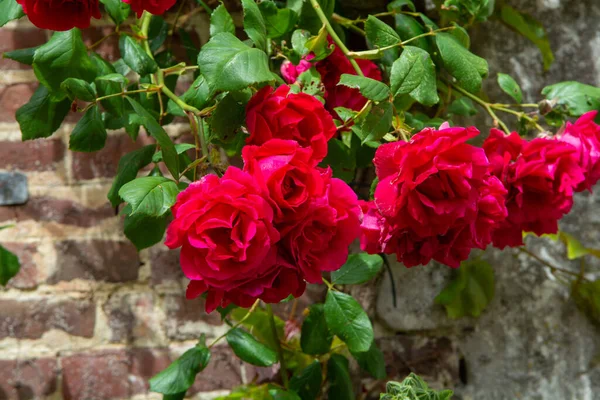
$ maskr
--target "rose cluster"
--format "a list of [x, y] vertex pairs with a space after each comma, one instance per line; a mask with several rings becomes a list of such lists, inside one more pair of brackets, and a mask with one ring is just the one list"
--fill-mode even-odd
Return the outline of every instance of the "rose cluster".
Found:
[[361, 246], [366, 252], [393, 254], [408, 267], [427, 263], [432, 259], [456, 268], [468, 257], [472, 248], [484, 249], [491, 243], [500, 248], [523, 245], [522, 235], [525, 230], [539, 235], [558, 232], [558, 219], [570, 211], [573, 201], [573, 193], [591, 188], [600, 178], [600, 126], [594, 123], [595, 111], [584, 115], [574, 124], [567, 124], [564, 130], [554, 137], [525, 140], [515, 133], [507, 135], [494, 128], [480, 149], [465, 142], [480, 133], [474, 128], [451, 128], [445, 123], [438, 131], [428, 128], [412, 137], [410, 141], [384, 144], [378, 148], [374, 161], [379, 182], [374, 193], [374, 201], [360, 203], [365, 216], [361, 228]]
[[[17, 1], [22, 7], [24, 12], [32, 23], [39, 28], [48, 29], [56, 31], [65, 31], [74, 28], [84, 29], [89, 27], [92, 18], [101, 19], [99, 0], [75, 0], [65, 1], [43, 0], [8, 0], [11, 1]], [[132, 10], [140, 17], [145, 10], [155, 15], [161, 15], [175, 4], [176, 0], [121, 0], [124, 2], [130, 4]]]
[[232, 303], [248, 308], [257, 298], [273, 304], [292, 295], [296, 297], [303, 293], [307, 283], [321, 283], [321, 272], [338, 270], [347, 259], [349, 245], [360, 233], [361, 210], [355, 193], [343, 181], [333, 178], [330, 169], [316, 166], [327, 155], [327, 141], [335, 135], [336, 129], [332, 117], [315, 97], [303, 93], [293, 94], [288, 86], [281, 86], [276, 90], [267, 86], [255, 94], [247, 106], [247, 127], [249, 135], [242, 153], [244, 169], [229, 167], [223, 176], [207, 175], [180, 193], [172, 210], [175, 219], [168, 227], [166, 245], [171, 248], [181, 247], [180, 263], [185, 274], [191, 281], [187, 291], [187, 298], [194, 298], [206, 292], [206, 312]]

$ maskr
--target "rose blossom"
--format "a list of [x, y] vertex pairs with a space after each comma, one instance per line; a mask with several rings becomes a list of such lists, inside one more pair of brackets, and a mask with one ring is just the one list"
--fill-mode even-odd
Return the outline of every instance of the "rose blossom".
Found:
[[246, 141], [247, 144], [260, 145], [274, 138], [298, 141], [300, 146], [312, 148], [314, 161], [319, 162], [327, 155], [327, 141], [335, 135], [336, 128], [331, 116], [325, 109], [321, 102], [314, 97], [304, 93], [292, 94], [289, 86], [284, 85], [274, 90], [268, 86], [256, 93], [248, 103], [246, 117], [247, 127], [250, 134]]
[[311, 149], [301, 147], [296, 141], [276, 139], [272, 139], [259, 146], [245, 146], [242, 151], [242, 155], [244, 162], [244, 169], [254, 177], [259, 185], [264, 188], [273, 204], [276, 211], [276, 221], [281, 221], [294, 217], [302, 208], [306, 208], [311, 198], [323, 196], [325, 188], [325, 182], [320, 173], [315, 167]]
[[573, 145], [577, 150], [579, 158], [579, 164], [583, 170], [585, 180], [577, 186], [576, 191], [579, 192], [587, 189], [590, 191], [600, 178], [600, 126], [594, 123], [594, 119], [598, 112], [592, 111], [583, 115], [573, 124], [568, 122], [563, 133], [558, 136], [558, 140]]
[[39, 28], [57, 31], [66, 31], [75, 27], [82, 29], [88, 28], [92, 17], [97, 19], [101, 18], [98, 0], [76, 0], [64, 1], [42, 0], [16, 0], [22, 6], [24, 12], [32, 23]]
[[306, 280], [311, 283], [321, 283], [321, 271], [334, 271], [338, 269], [346, 262], [348, 255], [348, 246], [360, 235], [361, 212], [356, 195], [348, 185], [340, 179], [330, 178], [331, 170], [324, 170], [323, 174], [328, 183], [324, 196], [312, 199], [301, 217], [279, 225], [282, 236], [281, 243], [291, 263], [298, 266], [302, 271]]
[[137, 13], [138, 19], [143, 13], [143, 11], [147, 11], [154, 15], [161, 15], [175, 4], [177, 0], [122, 0], [126, 3], [130, 4], [132, 10]]
[[[349, 74], [356, 75], [356, 72], [349, 60], [337, 46], [332, 53], [326, 58], [316, 63], [316, 67], [321, 76], [321, 80], [325, 87], [325, 93], [326, 109], [336, 117], [335, 107], [343, 107], [358, 111], [366, 104], [367, 99], [361, 95], [359, 90], [338, 84], [342, 74]], [[369, 60], [357, 59], [357, 62], [365, 77], [381, 81], [382, 77], [381, 73], [376, 64]]]
[[544, 138], [539, 138], [529, 141], [522, 140], [520, 146], [520, 155], [506, 149], [516, 149], [517, 140], [514, 133], [507, 137], [499, 130], [492, 130], [489, 137], [482, 146], [491, 160], [503, 160], [504, 165], [494, 169], [496, 174], [502, 181], [508, 192], [506, 203], [508, 217], [497, 225], [493, 233], [493, 244], [499, 248], [519, 246], [523, 244], [522, 231], [533, 232], [538, 235], [557, 232], [559, 219], [570, 211], [573, 201], [573, 190], [585, 179], [581, 168], [578, 164], [578, 156], [576, 148], [565, 142]]
[[273, 210], [252, 176], [234, 167], [229, 167], [221, 179], [214, 175], [208, 175], [193, 183], [177, 196], [177, 201], [172, 210], [175, 218], [167, 230], [166, 245], [171, 249], [181, 247], [180, 261], [184, 274], [192, 281], [188, 288], [187, 298], [193, 298], [207, 291], [206, 311], [210, 312], [220, 305], [227, 305], [230, 301], [245, 307], [259, 297], [267, 301], [279, 301], [291, 294], [300, 295], [304, 289], [302, 279], [291, 266], [279, 257], [277, 243], [281, 236], [273, 225]]
[[310, 54], [305, 57], [301, 59], [299, 63], [295, 66], [290, 60], [285, 60], [280, 67], [280, 71], [283, 77], [288, 84], [291, 84], [297, 81], [298, 76], [304, 72], [309, 70], [312, 66], [310, 60], [314, 58], [314, 54]]
[[490, 165], [482, 149], [464, 143], [480, 133], [474, 128], [450, 128], [445, 123], [438, 131], [428, 128], [413, 136], [409, 142], [397, 142], [385, 144], [378, 148], [374, 161], [380, 183], [376, 186], [374, 202], [367, 205], [362, 227], [362, 248], [371, 253], [382, 251], [388, 254], [396, 254], [398, 259], [408, 267], [427, 263], [432, 259], [457, 268], [468, 256], [472, 248], [485, 248], [491, 240], [491, 232], [496, 223], [507, 216], [504, 201], [506, 191], [498, 179], [490, 175]]

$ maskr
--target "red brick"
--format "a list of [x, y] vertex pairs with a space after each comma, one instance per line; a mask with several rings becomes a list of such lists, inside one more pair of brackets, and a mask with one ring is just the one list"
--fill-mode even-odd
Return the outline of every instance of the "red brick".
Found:
[[20, 142], [14, 142], [10, 141], [0, 142], [1, 155], [0, 160], [0, 169], [14, 169], [28, 171], [48, 171], [55, 170], [58, 163], [62, 161], [65, 155], [65, 147], [62, 141], [58, 139], [39, 139], [39, 140]]
[[[120, 54], [118, 44], [119, 35], [113, 35], [104, 40], [94, 48], [94, 51], [110, 62], [116, 61], [120, 58]], [[114, 31], [114, 27], [106, 26], [104, 27], [93, 27], [82, 31], [83, 41], [89, 46], [98, 42], [105, 37], [110, 35]]]
[[70, 281], [76, 279], [81, 279], [114, 282], [132, 281], [137, 279], [140, 266], [139, 256], [134, 246], [128, 242], [100, 240], [79, 241], [68, 240], [55, 243], [55, 247], [59, 263], [54, 274], [49, 277], [49, 283], [55, 283], [62, 281]]
[[29, 101], [35, 90], [38, 85], [37, 83], [19, 83], [11, 85], [0, 86], [0, 122], [15, 122], [15, 114], [18, 109]]
[[193, 323], [198, 322], [203, 322], [208, 324], [217, 326], [222, 324], [220, 316], [216, 311], [210, 314], [205, 313], [205, 301], [202, 297], [192, 300], [185, 299], [185, 287], [183, 287], [180, 296], [174, 295], [169, 295], [165, 297], [164, 304], [166, 317], [166, 333], [168, 338], [172, 340], [192, 340], [198, 338], [207, 329], [202, 326], [194, 327]]
[[97, 152], [91, 153], [73, 152], [72, 165], [73, 173], [73, 177], [78, 180], [113, 177], [116, 173], [119, 160], [125, 154], [139, 148], [144, 145], [153, 143], [155, 142], [142, 131], [139, 136], [137, 141], [133, 142], [129, 136], [125, 135], [112, 135], [108, 137], [105, 148]]
[[8, 286], [21, 289], [32, 289], [38, 286], [41, 278], [34, 257], [37, 253], [37, 245], [32, 243], [5, 243], [7, 242], [1, 244], [10, 251], [16, 254], [19, 258], [21, 268], [18, 274], [9, 281]]
[[19, 301], [13, 300], [0, 300], [0, 338], [12, 337], [26, 339], [38, 339], [46, 332], [52, 329], [58, 329], [75, 336], [92, 337], [95, 323], [95, 305], [89, 301], [79, 300], [55, 300], [51, 298], [38, 298], [40, 299]]
[[108, 202], [103, 206], [99, 208], [87, 208], [76, 202], [65, 199], [58, 199], [47, 197], [35, 197], [30, 199], [27, 203], [23, 205], [0, 207], [0, 222], [10, 220], [22, 221], [29, 220], [34, 220], [40, 222], [56, 222], [62, 224], [89, 227], [99, 224], [104, 220], [115, 216], [115, 212]]
[[[0, 53], [17, 49], [29, 48], [38, 46], [46, 42], [47, 38], [45, 31], [33, 28], [20, 28], [18, 29], [2, 29], [0, 32]], [[0, 70], [21, 69], [27, 69], [31, 67], [6, 58], [0, 58]]]
[[111, 342], [115, 343], [122, 342], [130, 343], [137, 338], [143, 338], [150, 339], [156, 337], [161, 329], [157, 320], [155, 309], [155, 305], [157, 300], [153, 292], [134, 293], [128, 292], [126, 293], [117, 293], [111, 296], [103, 306], [103, 310], [107, 316], [108, 320], [108, 325], [111, 330]]
[[152, 248], [150, 251], [151, 275], [151, 285], [154, 286], [162, 283], [171, 282], [181, 282], [185, 277], [181, 269], [179, 262], [179, 258], [180, 250], [165, 250], [157, 248]]
[[58, 367], [56, 359], [44, 358], [39, 359], [17, 360], [0, 360], [0, 378], [0, 399], [30, 399], [45, 398], [56, 392], [57, 386]]

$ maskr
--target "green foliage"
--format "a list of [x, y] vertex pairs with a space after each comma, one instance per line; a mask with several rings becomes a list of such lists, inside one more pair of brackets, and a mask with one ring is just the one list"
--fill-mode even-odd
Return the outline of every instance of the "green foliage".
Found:
[[378, 255], [372, 255], [365, 253], [360, 253], [356, 254], [351, 254], [346, 262], [339, 270], [332, 272], [331, 277], [332, 284], [360, 284], [365, 283], [374, 278], [380, 271], [383, 265], [383, 259]]
[[456, 276], [436, 298], [435, 302], [444, 306], [449, 317], [454, 319], [466, 316], [478, 317], [487, 306], [492, 299], [495, 291], [494, 282], [494, 272], [492, 267], [486, 262], [479, 260], [463, 262], [457, 272]]
[[307, 354], [314, 355], [325, 354], [330, 350], [333, 338], [333, 336], [329, 331], [325, 317], [323, 304], [314, 304], [309, 307], [309, 312], [302, 325], [301, 332], [301, 338], [300, 340], [302, 351]]
[[503, 91], [514, 99], [518, 103], [522, 103], [522, 92], [520, 87], [516, 81], [509, 75], [501, 73], [498, 73], [497, 80], [499, 85]]
[[347, 294], [331, 290], [329, 290], [327, 294], [326, 300], [324, 308], [326, 321], [329, 329], [343, 341], [347, 344], [349, 350], [353, 352], [364, 352], [369, 350], [374, 338], [373, 328], [367, 315], [358, 302], [351, 296]]
[[22, 135], [22, 140], [28, 140], [49, 137], [59, 128], [70, 109], [70, 102], [66, 99], [57, 100], [52, 97], [48, 89], [44, 86], [40, 85], [36, 90], [28, 103], [19, 108], [16, 113], [16, 120], [18, 121]]
[[138, 42], [131, 37], [126, 35], [121, 35], [119, 42], [119, 47], [122, 58], [126, 65], [142, 76], [153, 73], [156, 71], [158, 67], [154, 59], [150, 57]]
[[313, 400], [318, 397], [321, 390], [322, 379], [321, 364], [318, 360], [315, 360], [307, 367], [293, 376], [290, 381], [290, 389], [297, 393], [302, 400]]
[[254, 43], [257, 48], [264, 51], [266, 50], [266, 43], [267, 31], [264, 19], [257, 4], [254, 0], [242, 0], [241, 2], [243, 7], [244, 15], [244, 29], [248, 36]]
[[448, 33], [441, 32], [436, 34], [435, 39], [438, 48], [446, 70], [456, 79], [461, 87], [472, 93], [476, 93], [481, 90], [482, 78], [488, 75], [488, 64], [486, 60], [475, 55], [467, 49], [452, 35]]
[[3, 58], [8, 58], [23, 64], [28, 65], [32, 65], [35, 52], [39, 46], [37, 47], [22, 49], [18, 49], [11, 51], [3, 53]]
[[106, 11], [113, 21], [118, 25], [122, 24], [128, 17], [130, 13], [130, 5], [120, 0], [100, 0], [104, 5]]
[[330, 399], [343, 400], [354, 400], [356, 399], [353, 388], [353, 384], [349, 370], [349, 362], [347, 358], [338, 354], [332, 354], [327, 365], [327, 372], [330, 385], [328, 393]]
[[115, 177], [111, 188], [107, 196], [113, 207], [118, 206], [123, 201], [119, 194], [119, 192], [122, 186], [135, 179], [139, 170], [151, 163], [156, 147], [155, 145], [147, 145], [141, 148], [124, 155], [120, 160], [118, 166], [117, 173]]
[[19, 259], [16, 255], [0, 245], [0, 285], [4, 286], [8, 283], [10, 279], [17, 275], [20, 269], [20, 264]]
[[70, 99], [79, 99], [85, 101], [91, 102], [95, 100], [97, 96], [95, 89], [92, 85], [87, 82], [80, 79], [74, 78], [69, 78], [61, 83], [61, 89], [66, 92]]
[[123, 211], [126, 215], [124, 221], [124, 234], [134, 245], [138, 251], [152, 246], [162, 241], [167, 225], [168, 219], [171, 213], [166, 213], [162, 216], [158, 217], [150, 216], [140, 213], [131, 214], [131, 207], [129, 206]]
[[253, 365], [265, 367], [271, 366], [277, 362], [277, 353], [265, 345], [260, 342], [250, 334], [243, 330], [238, 328], [229, 330], [226, 337], [228, 343], [236, 355], [237, 356], [244, 361]]
[[401, 39], [397, 32], [391, 27], [377, 18], [369, 15], [365, 24], [365, 30], [368, 41], [374, 46], [379, 48], [389, 46], [395, 45], [401, 42]]
[[600, 324], [600, 279], [593, 281], [575, 281], [572, 286], [572, 295], [579, 309], [591, 319], [595, 324]]
[[69, 149], [74, 151], [87, 152], [92, 152], [97, 151], [103, 148], [107, 138], [107, 134], [101, 114], [98, 106], [93, 106], [88, 110], [77, 124], [71, 133], [69, 144]]
[[150, 390], [167, 395], [178, 395], [185, 392], [193, 385], [196, 375], [204, 369], [209, 363], [211, 356], [210, 350], [205, 345], [204, 334], [197, 345], [193, 348], [187, 351], [167, 368], [155, 376], [150, 381]]
[[389, 102], [383, 102], [372, 107], [360, 125], [353, 125], [353, 131], [361, 140], [361, 144], [367, 144], [376, 147], [381, 140], [389, 131], [392, 124], [393, 110], [393, 105]]
[[235, 26], [233, 20], [231, 16], [223, 4], [221, 4], [212, 12], [210, 22], [210, 33], [211, 37], [216, 35], [220, 33], [226, 33], [235, 34]]
[[268, 38], [277, 38], [284, 35], [294, 28], [295, 23], [297, 19], [297, 14], [292, 10], [288, 8], [278, 8], [274, 1], [266, 0], [259, 3], [259, 7], [264, 19]]
[[139, 213], [155, 217], [160, 217], [170, 210], [171, 206], [175, 205], [176, 197], [179, 192], [177, 185], [174, 181], [168, 179], [160, 176], [149, 176], [136, 179], [123, 185], [119, 191], [119, 196], [131, 206], [132, 210], [131, 214]]
[[382, 393], [380, 397], [381, 400], [449, 400], [452, 398], [453, 392], [449, 390], [436, 391], [429, 388], [424, 380], [412, 372], [408, 377], [404, 379], [401, 383], [392, 381], [388, 382], [386, 386], [386, 393]]
[[445, 0], [442, 7], [445, 12], [449, 14], [450, 18], [465, 21], [475, 21], [482, 22], [488, 19], [492, 14], [494, 10], [495, 0]]
[[385, 366], [385, 362], [383, 354], [377, 346], [374, 341], [367, 352], [351, 352], [352, 356], [354, 357], [361, 368], [362, 369], [367, 372], [373, 377], [377, 379], [384, 379], [387, 375]]
[[580, 116], [589, 111], [594, 110], [600, 110], [600, 88], [573, 81], [566, 81], [547, 86], [542, 90], [542, 94], [549, 100], [555, 100], [559, 105], [564, 106], [569, 114], [573, 116]]
[[24, 16], [24, 13], [20, 4], [19, 4], [14, 0], [0, 0], [0, 27], [4, 26], [4, 25], [13, 20], [15, 20]]
[[401, 55], [393, 64], [390, 79], [392, 95], [397, 96], [407, 94], [416, 101], [427, 106], [431, 106], [439, 102], [436, 86], [436, 78], [435, 67], [428, 52], [420, 48], [412, 46], [406, 46]]
[[390, 90], [387, 85], [379, 81], [370, 78], [347, 74], [342, 74], [338, 85], [342, 85], [358, 89], [362, 95], [368, 99], [379, 102], [387, 99], [390, 95]]

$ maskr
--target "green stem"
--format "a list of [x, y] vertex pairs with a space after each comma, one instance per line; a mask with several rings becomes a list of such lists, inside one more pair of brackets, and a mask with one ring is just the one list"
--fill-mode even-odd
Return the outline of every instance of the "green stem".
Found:
[[365, 77], [361, 69], [356, 61], [347, 55], [351, 52], [350, 51], [339, 37], [331, 25], [329, 21], [320, 6], [317, 0], [310, 0], [312, 6], [315, 11], [328, 32], [336, 44], [348, 59], [358, 75]]
[[280, 364], [280, 372], [282, 380], [283, 386], [287, 389], [289, 385], [287, 370], [285, 359], [281, 345], [279, 337], [277, 333], [274, 316], [271, 304], [266, 304], [267, 311], [269, 319], [269, 322], [274, 341], [276, 344], [278, 357]]
[[[187, 111], [191, 112], [195, 114], [200, 114], [201, 111], [194, 107], [189, 105], [182, 100], [176, 95], [163, 83], [160, 87], [162, 92], [180, 107], [185, 111]], [[160, 72], [158, 76], [161, 76]]]
[[524, 247], [519, 247], [518, 250], [534, 259], [550, 269], [552, 273], [560, 272], [576, 277], [576, 278], [585, 280], [587, 279], [579, 274], [579, 273], [569, 270], [554, 266], [547, 261], [530, 251]]
[[148, 11], [144, 11], [141, 18], [141, 32], [144, 38], [143, 41], [143, 45], [144, 49], [148, 55], [152, 58], [154, 58], [149, 44], [148, 37], [149, 29], [152, 16]]
[[198, 3], [202, 6], [209, 16], [211, 15], [213, 10], [202, 0], [197, 0]]
[[246, 321], [249, 317], [256, 309], [261, 301], [257, 299], [248, 312], [241, 320], [232, 326], [231, 327], [228, 331], [215, 339], [207, 348], [211, 348], [215, 345], [226, 336], [232, 330], [238, 327]]
[[352, 30], [362, 35], [362, 36], [366, 36], [366, 32], [355, 25], [356, 21], [354, 21], [339, 15], [335, 13], [331, 15], [334, 21], [348, 29]]
[[468, 97], [482, 106], [488, 113], [497, 124], [503, 129], [505, 133], [510, 134], [510, 130], [509, 130], [504, 122], [496, 115], [491, 106], [491, 105], [480, 98], [472, 94], [458, 86], [450, 83], [455, 90]]
[[328, 289], [332, 290], [336, 290], [333, 284], [323, 277], [322, 276], [322, 280], [324, 284], [328, 287]]
[[512, 114], [518, 117], [518, 118], [522, 118], [528, 121], [534, 125], [536, 129], [540, 131], [540, 132], [544, 132], [544, 129], [538, 124], [536, 120], [530, 117], [523, 112], [520, 112], [509, 109], [504, 107], [496, 106], [492, 104], [489, 105], [497, 110]]

